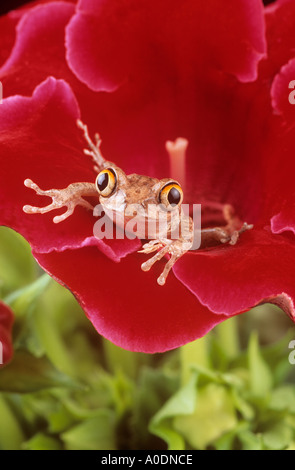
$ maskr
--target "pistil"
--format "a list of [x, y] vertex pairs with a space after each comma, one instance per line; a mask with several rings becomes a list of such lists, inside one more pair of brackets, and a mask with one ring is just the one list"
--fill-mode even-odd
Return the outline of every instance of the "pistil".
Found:
[[167, 141], [165, 145], [167, 151], [169, 155], [170, 163], [170, 174], [171, 178], [176, 180], [182, 187], [184, 190], [185, 184], [186, 151], [188, 144], [188, 140], [184, 138], [179, 137], [174, 141]]

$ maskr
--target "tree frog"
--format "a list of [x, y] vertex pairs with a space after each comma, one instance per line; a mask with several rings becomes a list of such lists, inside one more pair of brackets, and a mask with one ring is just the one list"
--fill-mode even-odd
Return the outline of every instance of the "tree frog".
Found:
[[[64, 189], [56, 189], [42, 190], [30, 178], [24, 181], [25, 186], [34, 190], [37, 194], [52, 197], [52, 203], [44, 207], [35, 207], [26, 205], [22, 208], [26, 214], [43, 214], [66, 206], [66, 211], [62, 214], [53, 218], [54, 223], [60, 223], [73, 214], [75, 207], [79, 205], [87, 209], [93, 210], [93, 206], [85, 197], [97, 197], [105, 213], [124, 229], [128, 229], [128, 224], [134, 215], [134, 207], [139, 207], [138, 237], [149, 241], [143, 244], [142, 248], [139, 252], [147, 254], [157, 252], [141, 265], [142, 271], [149, 271], [152, 266], [166, 255], [171, 255], [157, 281], [159, 285], [163, 286], [171, 269], [178, 259], [193, 247], [195, 227], [191, 217], [184, 214], [182, 210], [183, 192], [181, 186], [176, 180], [169, 178], [161, 179], [135, 174], [127, 174], [120, 168], [112, 162], [105, 160], [100, 150], [101, 141], [99, 135], [95, 133], [95, 142], [90, 138], [87, 126], [78, 119], [77, 124], [82, 131], [88, 146], [83, 152], [92, 158], [97, 176], [95, 182], [74, 182]], [[202, 241], [210, 239], [218, 243], [226, 243], [235, 244], [242, 232], [252, 228], [252, 225], [242, 224], [232, 213], [230, 206], [225, 206], [224, 217], [227, 224], [223, 227], [205, 228], [201, 230]], [[176, 232], [178, 233], [177, 239], [171, 235]]]

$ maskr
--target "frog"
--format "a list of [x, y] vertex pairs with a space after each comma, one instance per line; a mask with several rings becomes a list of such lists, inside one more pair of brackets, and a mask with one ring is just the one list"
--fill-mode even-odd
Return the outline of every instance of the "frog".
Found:
[[[90, 136], [87, 125], [78, 118], [77, 125], [82, 132], [87, 145], [83, 152], [92, 158], [96, 177], [94, 182], [73, 182], [67, 188], [42, 190], [35, 182], [28, 178], [24, 182], [25, 186], [35, 191], [37, 195], [50, 197], [53, 201], [46, 206], [40, 207], [25, 205], [22, 210], [27, 214], [44, 214], [65, 207], [65, 213], [53, 217], [53, 223], [59, 223], [71, 216], [78, 205], [93, 212], [94, 206], [87, 198], [97, 198], [105, 214], [123, 229], [128, 232], [128, 223], [137, 215], [137, 237], [145, 241], [138, 252], [145, 254], [155, 254], [141, 264], [141, 269], [148, 272], [155, 263], [168, 256], [167, 260], [161, 273], [157, 280], [158, 285], [164, 286], [170, 271], [177, 261], [193, 247], [196, 230], [193, 219], [181, 209], [184, 195], [180, 182], [172, 178], [166, 178], [160, 179], [135, 173], [127, 174], [114, 163], [105, 159], [101, 151], [101, 139], [99, 133], [95, 133], [93, 141]], [[211, 227], [200, 229], [203, 242], [212, 238], [216, 244], [236, 244], [241, 234], [254, 226], [246, 223], [241, 224], [238, 218], [234, 216], [231, 205], [224, 205], [224, 212], [225, 226]], [[174, 146], [170, 146], [171, 151], [177, 150], [177, 145], [183, 145], [183, 140], [176, 139]]]

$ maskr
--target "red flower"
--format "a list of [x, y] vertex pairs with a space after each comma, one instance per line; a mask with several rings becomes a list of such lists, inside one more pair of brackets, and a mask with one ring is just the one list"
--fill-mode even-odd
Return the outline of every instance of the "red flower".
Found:
[[12, 339], [11, 339], [13, 320], [13, 314], [10, 308], [1, 301], [0, 302], [0, 367], [6, 364], [11, 360], [13, 354]]
[[[159, 1], [135, 0], [80, 0], [76, 8], [72, 3], [54, 2], [38, 6], [20, 15], [14, 47], [0, 71], [5, 99], [0, 107], [0, 132], [1, 164], [0, 189], [1, 223], [14, 228], [30, 242], [34, 255], [43, 268], [72, 291], [99, 332], [120, 346], [136, 351], [153, 352], [174, 348], [203, 335], [219, 322], [265, 301], [277, 303], [294, 319], [295, 275], [294, 212], [295, 196], [293, 188], [293, 154], [292, 106], [287, 102], [293, 62], [283, 67], [292, 57], [295, 39], [293, 32], [295, 18], [293, 0], [280, 1], [264, 10], [260, 0]], [[187, 253], [175, 265], [164, 288], [155, 283], [162, 266], [156, 266], [148, 273], [142, 273], [140, 266], [147, 256], [138, 254], [139, 240], [98, 240], [92, 236], [94, 219], [89, 211], [78, 208], [70, 218], [57, 225], [52, 222], [52, 213], [41, 215], [26, 215], [21, 208], [26, 204], [43, 205], [43, 200], [23, 185], [24, 180], [29, 177], [43, 189], [62, 188], [79, 181], [93, 182], [95, 178], [91, 160], [82, 153], [84, 144], [75, 122], [80, 116], [89, 126], [91, 134], [99, 130], [104, 155], [128, 173], [138, 173], [161, 178], [169, 176], [169, 162], [164, 146], [166, 141], [182, 136], [189, 140], [186, 167], [185, 201], [203, 204], [205, 224], [210, 216], [208, 203], [231, 204], [240, 218], [254, 224], [254, 229], [243, 234], [235, 246], [223, 245]], [[3, 25], [12, 22], [9, 16], [2, 19]], [[266, 55], [265, 24], [268, 54]]]

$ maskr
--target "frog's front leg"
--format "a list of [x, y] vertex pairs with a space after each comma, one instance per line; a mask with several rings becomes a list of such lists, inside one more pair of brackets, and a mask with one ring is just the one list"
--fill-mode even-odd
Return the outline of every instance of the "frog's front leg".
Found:
[[86, 197], [98, 196], [95, 184], [81, 182], [70, 184], [66, 189], [58, 189], [42, 190], [31, 179], [26, 179], [24, 183], [26, 187], [34, 190], [39, 195], [51, 197], [52, 201], [49, 205], [42, 207], [37, 207], [26, 205], [23, 207], [23, 211], [28, 214], [43, 214], [59, 208], [66, 207], [67, 210], [62, 214], [53, 218], [53, 223], [58, 223], [64, 220], [73, 214], [75, 207], [79, 205], [87, 209], [93, 210], [93, 206], [83, 198]]
[[179, 227], [180, 229], [180, 235], [178, 239], [166, 238], [161, 238], [155, 239], [143, 245], [143, 249], [138, 252], [149, 254], [157, 250], [156, 254], [141, 265], [142, 271], [149, 271], [155, 263], [163, 258], [166, 254], [170, 254], [170, 258], [167, 262], [162, 273], [158, 278], [157, 281], [159, 285], [163, 286], [171, 269], [178, 259], [183, 256], [186, 252], [190, 250], [193, 244], [194, 234], [194, 225], [192, 219], [182, 214]]
[[154, 264], [161, 259], [167, 254], [171, 255], [165, 266], [163, 271], [157, 280], [158, 284], [162, 286], [165, 284], [168, 275], [171, 269], [178, 259], [190, 249], [192, 245], [190, 241], [181, 239], [177, 240], [163, 239], [158, 240], [153, 240], [143, 245], [143, 249], [138, 252], [145, 253], [150, 253], [159, 250], [153, 257], [149, 259], [141, 265], [142, 271], [149, 271]]

